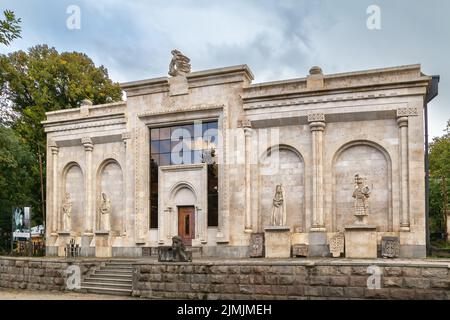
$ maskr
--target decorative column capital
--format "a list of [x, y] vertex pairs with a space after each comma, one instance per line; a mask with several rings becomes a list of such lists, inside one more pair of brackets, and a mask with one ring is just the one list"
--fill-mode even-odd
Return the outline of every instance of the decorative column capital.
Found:
[[248, 137], [252, 135], [253, 131], [252, 127], [251, 122], [250, 120], [242, 120], [242, 127], [244, 131], [245, 136]]
[[408, 125], [408, 117], [406, 116], [402, 116], [397, 118], [397, 123], [400, 129], [402, 127], [407, 127]]
[[131, 132], [127, 131], [127, 132], [122, 133], [122, 139], [125, 145], [126, 148], [128, 144], [128, 140], [132, 139], [131, 138]]
[[53, 141], [50, 141], [48, 145], [49, 145], [50, 148], [53, 155], [57, 155], [59, 152], [59, 148], [56, 143], [56, 142], [52, 140]]
[[94, 146], [90, 137], [83, 137], [81, 140], [81, 142], [83, 145], [85, 149], [85, 151], [92, 151]]
[[131, 137], [131, 132], [127, 131], [127, 132], [122, 133], [122, 140], [123, 140], [125, 141], [130, 139]]
[[325, 127], [326, 127], [325, 120], [325, 114], [321, 113], [311, 113], [313, 114], [308, 114], [308, 120], [311, 132], [312, 131], [324, 131]]

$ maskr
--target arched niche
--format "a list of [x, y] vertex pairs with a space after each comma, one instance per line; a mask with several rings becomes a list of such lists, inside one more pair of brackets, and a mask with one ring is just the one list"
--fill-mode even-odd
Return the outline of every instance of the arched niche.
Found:
[[277, 184], [282, 184], [285, 190], [286, 212], [286, 225], [290, 227], [293, 231], [305, 230], [304, 203], [305, 193], [304, 186], [305, 174], [304, 161], [302, 156], [298, 150], [288, 145], [278, 145], [270, 148], [260, 157], [259, 170], [259, 223], [262, 228], [271, 224], [272, 205]]
[[110, 218], [110, 223], [112, 233], [121, 234], [124, 230], [124, 214], [125, 216], [124, 198], [125, 194], [122, 168], [116, 160], [112, 159], [107, 159], [100, 165], [97, 173], [96, 212], [96, 230], [100, 229], [100, 215], [101, 193], [105, 193], [109, 199], [111, 207]]
[[193, 186], [186, 182], [180, 182], [171, 188], [170, 195], [170, 203], [175, 206], [197, 206], [197, 197], [196, 192]]
[[379, 232], [386, 232], [392, 230], [392, 198], [391, 161], [389, 155], [385, 149], [376, 143], [369, 141], [353, 141], [342, 146], [336, 153], [333, 159], [333, 227], [334, 231], [344, 230], [345, 225], [353, 224], [355, 220], [354, 213], [354, 199], [352, 196], [354, 188], [354, 176], [357, 172], [364, 178], [371, 191], [369, 199], [369, 215], [367, 220], [369, 224], [377, 226]]
[[[83, 173], [78, 163], [72, 162], [66, 165], [63, 171], [63, 193], [59, 199], [64, 199], [66, 193], [69, 193], [72, 202], [71, 219], [71, 224], [72, 230], [64, 230], [67, 231], [71, 231], [80, 234], [84, 231], [86, 217], [85, 206], [85, 186]], [[62, 203], [61, 201], [59, 212], [60, 212], [60, 229], [63, 230]]]

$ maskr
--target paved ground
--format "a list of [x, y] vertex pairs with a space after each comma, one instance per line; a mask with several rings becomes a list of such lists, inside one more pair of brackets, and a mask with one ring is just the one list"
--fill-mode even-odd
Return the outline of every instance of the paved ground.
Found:
[[29, 290], [7, 289], [0, 289], [0, 300], [135, 300], [137, 299], [132, 297], [109, 295], [91, 294], [87, 294], [67, 292], [60, 292], [38, 291]]

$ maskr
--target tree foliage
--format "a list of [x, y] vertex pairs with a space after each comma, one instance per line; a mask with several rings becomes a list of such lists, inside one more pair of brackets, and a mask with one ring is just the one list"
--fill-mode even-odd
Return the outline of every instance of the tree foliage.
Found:
[[33, 167], [28, 171], [33, 184], [32, 191], [30, 195], [38, 205], [32, 209], [41, 214], [41, 201], [39, 167], [39, 154], [44, 162], [43, 167], [45, 171], [46, 136], [41, 123], [45, 118], [45, 112], [79, 107], [82, 100], [89, 99], [95, 104], [99, 104], [121, 100], [122, 93], [118, 84], [110, 81], [106, 67], [96, 67], [92, 60], [85, 54], [76, 52], [67, 52], [59, 53], [55, 48], [51, 48], [46, 45], [39, 45], [31, 48], [27, 51], [18, 51], [5, 55], [0, 55], [0, 89], [2, 90], [0, 98], [0, 105], [3, 116], [6, 112], [11, 116], [1, 119], [4, 126], [11, 127], [20, 138], [22, 142], [31, 153], [33, 158]]
[[430, 145], [429, 153], [430, 175], [430, 226], [431, 232], [445, 232], [445, 206], [448, 205], [448, 195], [450, 191], [450, 119], [447, 123], [447, 127], [443, 136], [434, 138], [432, 143]]
[[20, 25], [21, 19], [15, 16], [14, 12], [5, 9], [4, 13], [5, 19], [0, 21], [0, 43], [6, 45], [10, 45], [11, 41], [17, 38], [20, 38], [21, 29]]
[[[34, 187], [33, 175], [29, 173], [32, 172], [36, 164], [35, 159], [27, 146], [17, 134], [10, 128], [0, 125], [0, 224], [1, 234], [11, 232], [11, 214], [13, 206], [28, 206], [37, 207], [39, 204], [33, 195], [35, 192]], [[0, 240], [0, 252], [2, 247], [7, 247], [10, 243], [4, 243]], [[37, 215], [35, 222], [40, 224], [41, 220]]]

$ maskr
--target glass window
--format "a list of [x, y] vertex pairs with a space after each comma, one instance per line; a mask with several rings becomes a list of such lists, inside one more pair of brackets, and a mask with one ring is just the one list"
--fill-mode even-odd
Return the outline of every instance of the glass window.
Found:
[[151, 129], [150, 136], [151, 134], [151, 140], [159, 140], [160, 138], [159, 131], [160, 129], [158, 128], [156, 129]]
[[158, 140], [156, 141], [151, 141], [151, 153], [154, 154], [160, 153], [159, 146], [160, 146], [160, 142]]
[[158, 167], [172, 165], [198, 163], [206, 162], [208, 165], [208, 226], [218, 226], [218, 194], [217, 163], [217, 151], [220, 150], [218, 144], [217, 121], [207, 122], [198, 121], [192, 124], [150, 129], [150, 149], [151, 155], [150, 164], [151, 168], [150, 187], [150, 228], [158, 228]]
[[171, 152], [171, 141], [169, 140], [162, 140], [160, 141], [159, 152], [162, 153], [167, 153]]
[[171, 153], [164, 153], [160, 154], [160, 160], [159, 165], [162, 166], [166, 166], [171, 164]]
[[160, 135], [159, 139], [162, 140], [170, 139], [171, 137], [171, 128], [161, 128], [160, 131]]

